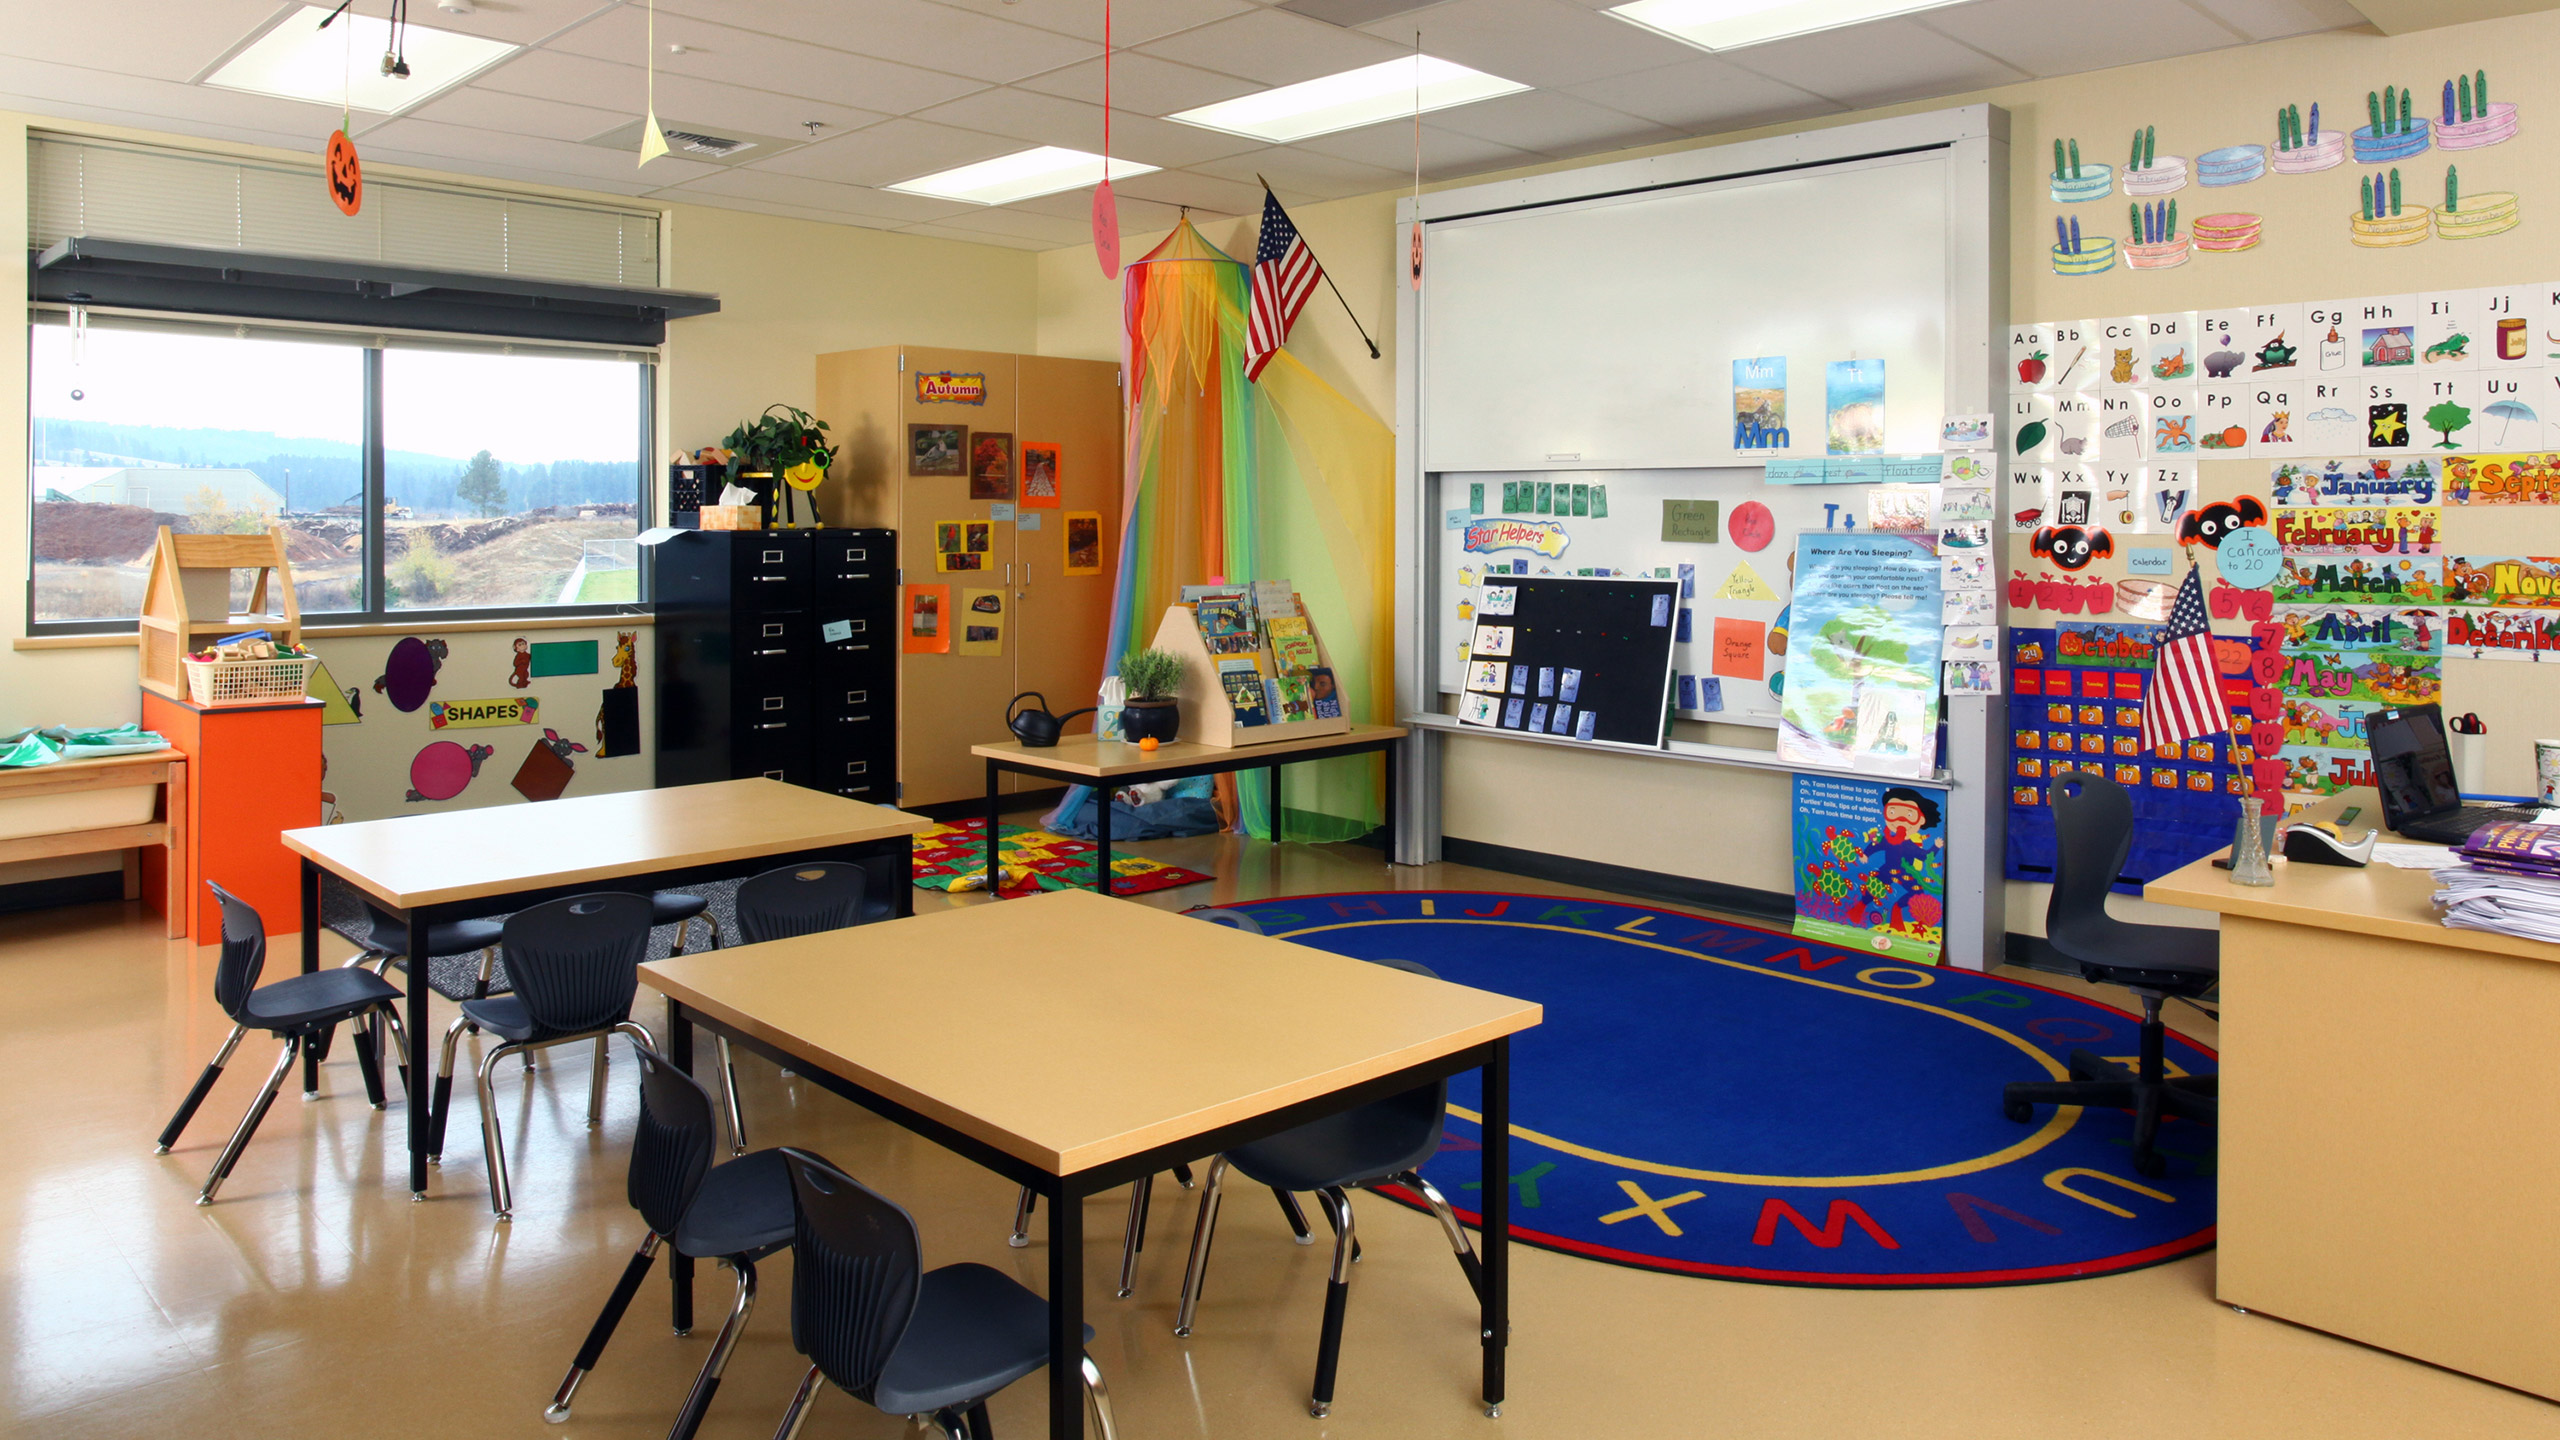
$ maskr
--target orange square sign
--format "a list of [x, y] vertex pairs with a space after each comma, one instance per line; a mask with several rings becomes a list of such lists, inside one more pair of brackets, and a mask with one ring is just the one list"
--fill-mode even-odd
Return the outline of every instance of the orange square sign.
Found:
[[1763, 678], [1765, 624], [1756, 620], [1726, 617], [1715, 619], [1711, 671], [1718, 676], [1754, 680]]

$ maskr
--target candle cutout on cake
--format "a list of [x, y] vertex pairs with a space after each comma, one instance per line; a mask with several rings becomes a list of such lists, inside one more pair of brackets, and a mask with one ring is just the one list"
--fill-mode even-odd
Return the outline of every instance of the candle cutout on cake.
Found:
[[2446, 174], [2443, 206], [2434, 212], [2435, 234], [2449, 240], [2479, 238], [2512, 230], [2521, 222], [2517, 196], [2510, 192], [2482, 192], [2465, 195], [2461, 190], [2458, 167], [2448, 165]]
[[2518, 131], [2517, 107], [2511, 102], [2491, 102], [2484, 69], [2444, 82], [2441, 117], [2436, 126], [2434, 140], [2439, 147], [2448, 150], [2480, 148], [2514, 138]]
[[2307, 121], [2302, 106], [2287, 106], [2277, 114], [2278, 144], [2271, 163], [2278, 174], [2302, 174], [2324, 170], [2342, 164], [2345, 157], [2345, 136], [2334, 128], [2322, 129], [2320, 107], [2316, 102], [2309, 107]]
[[2186, 262], [2192, 253], [2189, 237], [2179, 234], [2177, 227], [2177, 202], [2173, 200], [2134, 202], [2129, 208], [2132, 227], [2129, 238], [2121, 249], [2127, 268], [2145, 269], [2172, 268]]
[[2083, 161], [2076, 138], [2068, 140], [2057, 138], [2054, 142], [2054, 169], [2049, 179], [2052, 198], [2060, 203], [2078, 203], [2103, 199], [2113, 192], [2114, 168], [2099, 161]]
[[2423, 115], [2413, 116], [2408, 92], [2388, 85], [2379, 93], [2368, 91], [2368, 125], [2353, 131], [2351, 138], [2355, 158], [2358, 164], [2378, 164], [2408, 158], [2430, 148], [2430, 120]]
[[2149, 197], [2167, 194], [2183, 188], [2188, 182], [2187, 163], [2183, 157], [2173, 155], [2163, 159], [2157, 155], [2156, 127], [2146, 127], [2135, 132], [2128, 164], [2122, 177], [2124, 191], [2128, 196]]
[[2359, 212], [2351, 217], [2351, 241], [2365, 248], [2400, 248], [2426, 240], [2432, 211], [2422, 203], [2413, 210], [2403, 210], [2400, 174], [2396, 167], [2387, 173], [2360, 176]]
[[2052, 268], [2058, 275], [2073, 276], [2098, 274], [2113, 268], [2116, 261], [2117, 245], [2113, 238], [2102, 236], [2084, 236], [2076, 216], [2069, 219], [2057, 216], [2055, 222], [2057, 239], [2051, 253]]

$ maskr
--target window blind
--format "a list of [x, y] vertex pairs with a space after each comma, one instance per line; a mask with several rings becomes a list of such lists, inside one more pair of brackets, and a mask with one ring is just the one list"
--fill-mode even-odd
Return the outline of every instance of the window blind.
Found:
[[29, 245], [36, 250], [75, 236], [426, 267], [567, 282], [650, 287], [659, 285], [659, 214], [652, 212], [389, 178], [367, 178], [361, 214], [345, 217], [328, 201], [320, 168], [92, 139], [35, 133], [29, 141]]

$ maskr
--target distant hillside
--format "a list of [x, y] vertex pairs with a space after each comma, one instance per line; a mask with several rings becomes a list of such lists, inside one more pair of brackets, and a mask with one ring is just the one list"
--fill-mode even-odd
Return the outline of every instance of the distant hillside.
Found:
[[[359, 446], [263, 432], [153, 427], [81, 421], [43, 420], [35, 423], [36, 465], [110, 465], [142, 462], [199, 467], [243, 468], [256, 473], [299, 510], [317, 510], [349, 502], [361, 489], [362, 463]], [[510, 463], [498, 455], [511, 509], [632, 501], [640, 482], [635, 465], [620, 462], [572, 461], [526, 465]], [[386, 455], [388, 497], [424, 516], [451, 516], [465, 511], [454, 493], [467, 461], [395, 450]]]

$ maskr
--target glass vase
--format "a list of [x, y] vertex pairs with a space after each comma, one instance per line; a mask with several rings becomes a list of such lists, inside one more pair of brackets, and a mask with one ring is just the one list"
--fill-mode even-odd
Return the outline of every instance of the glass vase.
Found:
[[2242, 813], [2236, 828], [2230, 871], [2231, 884], [2266, 888], [2274, 883], [2260, 801], [2252, 796], [2243, 796]]

